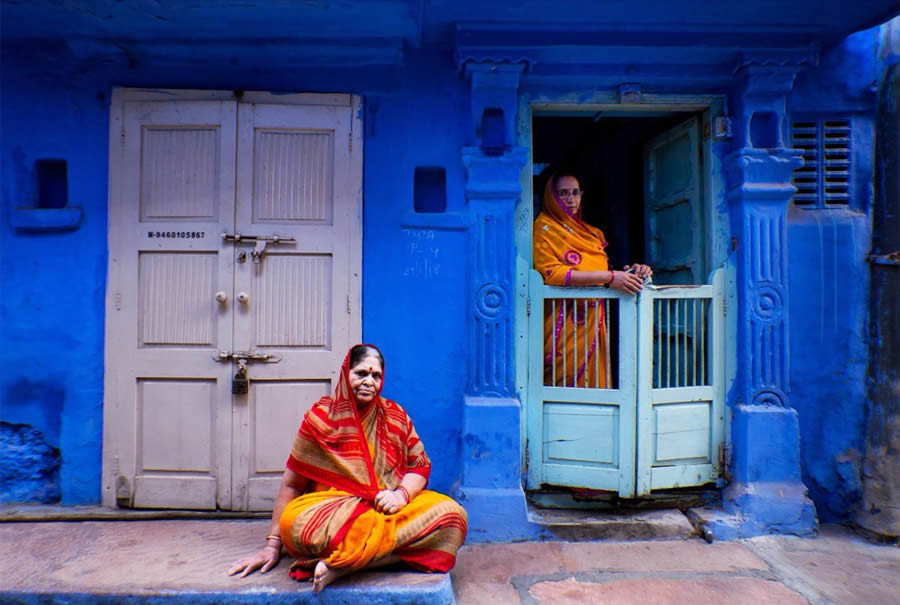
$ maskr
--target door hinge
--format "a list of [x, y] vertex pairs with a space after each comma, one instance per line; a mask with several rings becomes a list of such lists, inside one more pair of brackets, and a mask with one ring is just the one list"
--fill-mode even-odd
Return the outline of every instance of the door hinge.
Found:
[[122, 296], [121, 291], [116, 291], [115, 298], [115, 307], [116, 311], [121, 311], [122, 307]]
[[527, 296], [526, 301], [526, 316], [530, 316], [531, 314], [531, 298]]
[[348, 133], [349, 149], [349, 150], [352, 154], [353, 137], [353, 134], [352, 131]]
[[346, 298], [346, 305], [347, 313], [350, 314], [351, 314], [351, 302], [349, 294]]
[[121, 140], [121, 145], [125, 147], [126, 139], [126, 130], [124, 124], [123, 124], [121, 128], [121, 132], [120, 136]]
[[723, 477], [730, 480], [731, 476], [728, 470], [728, 464], [730, 463], [731, 449], [725, 442], [719, 444], [718, 453], [718, 476]]

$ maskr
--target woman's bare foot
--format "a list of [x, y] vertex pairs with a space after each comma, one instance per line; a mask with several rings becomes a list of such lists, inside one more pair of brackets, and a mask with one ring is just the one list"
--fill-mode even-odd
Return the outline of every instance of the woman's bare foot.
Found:
[[316, 565], [313, 578], [313, 589], [314, 593], [318, 593], [329, 584], [350, 572], [350, 568], [332, 568], [326, 565], [323, 561], [319, 561]]

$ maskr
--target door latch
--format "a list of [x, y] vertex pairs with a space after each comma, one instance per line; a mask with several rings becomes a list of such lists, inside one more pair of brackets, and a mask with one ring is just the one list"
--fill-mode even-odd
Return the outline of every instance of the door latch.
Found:
[[213, 357], [213, 361], [222, 362], [236, 361], [240, 363], [253, 362], [277, 363], [281, 361], [281, 357], [271, 354], [254, 351], [232, 351], [220, 351], [217, 355]]
[[[231, 241], [237, 244], [241, 242], [255, 242], [256, 245], [251, 253], [251, 257], [254, 264], [259, 264], [265, 251], [266, 247], [270, 244], [274, 245], [296, 243], [295, 237], [283, 237], [276, 235], [267, 236], [259, 235], [243, 235], [239, 233], [229, 234], [224, 231], [221, 235], [223, 241]], [[239, 257], [238, 262], [244, 262], [246, 255]]]

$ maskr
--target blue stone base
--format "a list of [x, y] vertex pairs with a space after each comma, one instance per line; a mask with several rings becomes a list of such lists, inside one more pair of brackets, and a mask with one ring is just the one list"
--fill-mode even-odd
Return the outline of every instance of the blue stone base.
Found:
[[497, 489], [485, 488], [468, 488], [464, 486], [453, 495], [467, 510], [468, 518], [468, 532], [466, 544], [498, 542], [532, 541], [549, 539], [553, 536], [542, 526], [529, 522], [528, 518], [526, 498], [522, 488]]
[[542, 539], [542, 527], [528, 522], [526, 498], [522, 488], [521, 465], [522, 454], [520, 445], [521, 405], [516, 398], [488, 397], [465, 397], [463, 408], [463, 434], [462, 439], [463, 467], [463, 482], [453, 495], [467, 510], [469, 522], [468, 543], [501, 542]]
[[790, 408], [770, 406], [740, 406], [735, 406], [732, 418], [733, 449], [732, 480], [723, 492], [723, 505], [726, 514], [707, 523], [714, 536], [725, 539], [773, 533], [808, 535], [815, 532], [818, 524], [815, 508], [801, 479], [799, 445], [799, 426], [797, 412]]

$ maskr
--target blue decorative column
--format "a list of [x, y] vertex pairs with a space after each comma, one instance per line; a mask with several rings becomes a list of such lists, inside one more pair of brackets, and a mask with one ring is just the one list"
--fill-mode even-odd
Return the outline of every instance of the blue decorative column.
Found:
[[480, 144], [462, 149], [462, 161], [466, 171], [466, 193], [469, 219], [468, 300], [468, 377], [463, 409], [463, 480], [458, 495], [469, 513], [469, 540], [473, 542], [534, 537], [534, 529], [527, 523], [524, 493], [521, 486], [521, 453], [520, 440], [521, 407], [514, 390], [514, 271], [515, 255], [514, 210], [521, 194], [520, 174], [527, 161], [527, 149], [512, 146], [511, 139], [516, 117], [518, 83], [525, 65], [505, 63], [467, 63], [464, 69], [470, 83], [474, 139]]
[[795, 189], [791, 183], [792, 172], [804, 162], [798, 151], [785, 148], [782, 126], [786, 121], [785, 98], [791, 89], [798, 67], [787, 60], [744, 64], [739, 71], [742, 81], [737, 138], [742, 147], [726, 158], [728, 197], [735, 248], [738, 326], [736, 382], [729, 398], [732, 406], [732, 479], [724, 494], [724, 506], [739, 522], [731, 528], [743, 536], [770, 532], [803, 534], [813, 532], [817, 525], [815, 509], [801, 480], [798, 413], [790, 407], [789, 392], [788, 294], [786, 213]]

